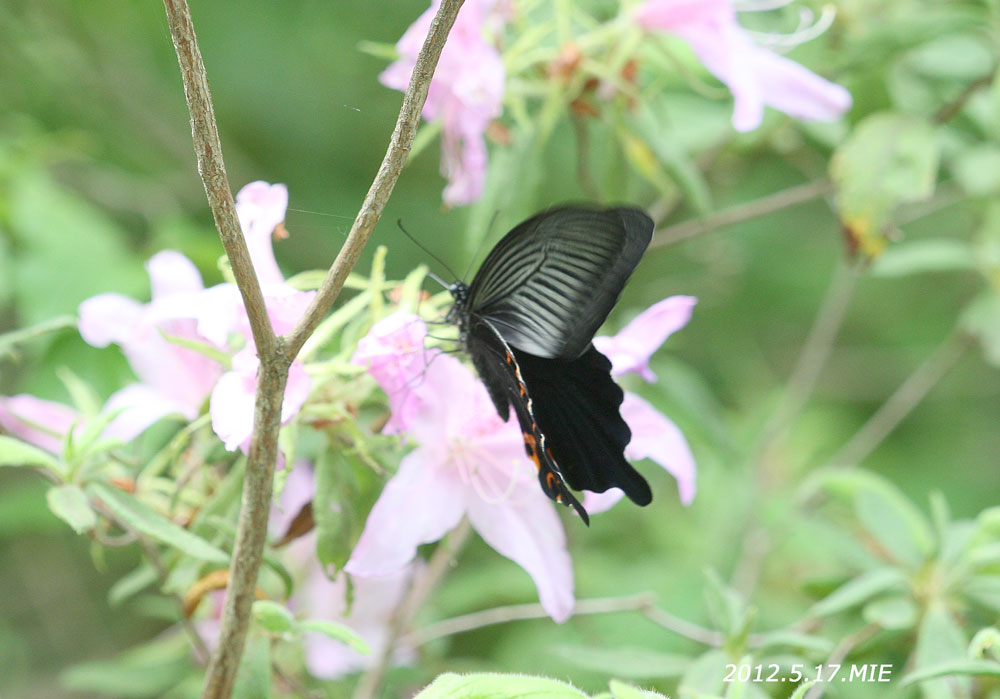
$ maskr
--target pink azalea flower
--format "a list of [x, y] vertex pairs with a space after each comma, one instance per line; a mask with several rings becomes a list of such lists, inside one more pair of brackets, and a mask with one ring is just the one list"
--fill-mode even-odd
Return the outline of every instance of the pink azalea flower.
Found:
[[[501, 115], [505, 76], [503, 62], [494, 44], [489, 39], [498, 32], [501, 23], [497, 0], [467, 0], [461, 9], [442, 53], [431, 83], [422, 116], [428, 121], [440, 121], [442, 125], [442, 171], [449, 181], [443, 195], [444, 202], [450, 206], [467, 204], [479, 198], [482, 194], [488, 157], [484, 134], [489, 123]], [[389, 88], [406, 90], [419, 52], [441, 0], [435, 1], [407, 30], [396, 46], [400, 58], [389, 66], [378, 78]]]
[[[148, 262], [153, 297], [147, 305], [118, 294], [103, 294], [84, 301], [79, 310], [79, 328], [84, 340], [97, 347], [118, 343], [140, 381], [111, 395], [105, 409], [122, 411], [109, 426], [107, 433], [129, 441], [165, 415], [176, 414], [194, 420], [209, 397], [214, 430], [229, 449], [247, 448], [252, 428], [257, 361], [249, 323], [237, 286], [225, 283], [206, 289], [194, 264], [177, 251], [162, 251]], [[237, 212], [275, 331], [280, 334], [290, 331], [316, 292], [301, 292], [286, 285], [274, 257], [270, 234], [284, 218], [288, 197], [286, 186], [253, 181], [236, 195]], [[310, 380], [301, 362], [292, 363], [281, 417], [286, 423], [300, 410], [309, 393]], [[171, 339], [186, 341], [228, 354], [239, 349], [230, 345], [233, 334], [244, 337], [244, 347], [234, 354], [229, 372], [217, 360]]]
[[[662, 466], [676, 479], [682, 504], [687, 505], [692, 502], [696, 491], [696, 465], [689, 446], [678, 427], [646, 401], [638, 396], [626, 391], [620, 413], [632, 432], [632, 438], [625, 451], [626, 458], [632, 461], [648, 458]], [[641, 313], [613, 337], [600, 336], [594, 338], [594, 345], [612, 361], [612, 374], [616, 376], [635, 371], [648, 382], [654, 382], [657, 378], [648, 365], [649, 358], [669, 336], [687, 324], [697, 299], [687, 296], [673, 296], [655, 304]], [[618, 502], [625, 494], [619, 489], [613, 488], [603, 493], [586, 493], [583, 504], [588, 513], [593, 514], [605, 511]]]
[[612, 374], [619, 375], [634, 371], [648, 382], [655, 382], [656, 377], [649, 367], [648, 362], [649, 358], [672, 334], [686, 325], [698, 300], [689, 296], [673, 296], [660, 301], [641, 313], [613, 337], [601, 336], [595, 337], [593, 343], [598, 350], [607, 356], [612, 363]]
[[219, 362], [195, 350], [171, 341], [170, 337], [182, 338], [225, 350], [219, 342], [212, 342], [206, 335], [200, 317], [219, 305], [230, 306], [232, 301], [219, 293], [206, 298], [200, 275], [192, 263], [179, 252], [163, 251], [151, 258], [147, 265], [151, 280], [152, 300], [146, 305], [120, 294], [106, 293], [87, 299], [79, 308], [79, 331], [86, 342], [97, 347], [105, 347], [113, 342], [119, 345], [140, 382], [119, 390], [109, 398], [107, 409], [123, 411], [108, 428], [127, 440], [133, 438], [165, 415], [178, 414], [190, 420], [196, 417], [223, 369]]
[[[287, 187], [280, 184], [272, 185], [260, 181], [247, 184], [236, 196], [236, 208], [273, 329], [279, 335], [289, 332], [307, 308], [316, 293], [299, 291], [286, 284], [273, 255], [272, 234], [277, 225], [284, 220], [288, 201]], [[211, 394], [210, 411], [214, 431], [223, 441], [227, 450], [248, 450], [253, 424], [253, 410], [257, 381], [258, 362], [248, 319], [241, 302], [233, 319], [235, 328], [246, 340], [246, 346], [233, 357], [231, 370], [220, 377]], [[282, 407], [281, 424], [286, 424], [300, 411], [309, 394], [311, 382], [303, 364], [296, 360], [290, 367]]]
[[365, 337], [360, 340], [351, 361], [355, 365], [365, 366], [389, 399], [391, 416], [382, 431], [390, 434], [406, 431], [414, 418], [424, 407], [420, 391], [415, 390], [422, 381], [422, 373], [434, 355], [425, 351], [424, 342], [427, 332], [425, 323], [416, 314], [396, 313], [376, 323]]
[[751, 131], [761, 124], [765, 104], [802, 120], [834, 121], [850, 108], [852, 100], [847, 90], [818, 76], [795, 62], [756, 45], [738, 23], [731, 0], [647, 0], [637, 10], [634, 16], [637, 22], [647, 29], [664, 31], [683, 38], [707, 69], [729, 88], [734, 97], [735, 105], [732, 121], [736, 131]]
[[72, 408], [63, 404], [37, 398], [26, 393], [9, 397], [0, 396], [0, 428], [3, 432], [56, 455], [61, 452], [63, 439], [80, 417], [78, 412]]
[[[407, 380], [419, 396], [420, 406], [406, 419], [407, 427], [420, 445], [403, 459], [395, 476], [389, 481], [369, 515], [366, 526], [345, 570], [356, 577], [378, 577], [397, 573], [413, 560], [419, 545], [440, 539], [465, 517], [488, 544], [523, 567], [535, 581], [541, 604], [553, 619], [561, 622], [570, 616], [574, 603], [572, 570], [563, 528], [554, 508], [538, 487], [536, 472], [525, 456], [523, 441], [517, 426], [500, 420], [482, 384], [460, 361], [444, 354], [419, 368], [418, 378], [401, 370], [396, 380]], [[402, 334], [412, 333], [413, 318], [383, 320]], [[392, 341], [384, 334], [378, 342]]]

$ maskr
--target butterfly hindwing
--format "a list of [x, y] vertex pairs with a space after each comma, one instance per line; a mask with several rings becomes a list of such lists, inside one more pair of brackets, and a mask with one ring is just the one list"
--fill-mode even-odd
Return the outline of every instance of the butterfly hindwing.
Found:
[[532, 399], [533, 415], [568, 485], [573, 489], [603, 492], [612, 487], [621, 488], [632, 501], [641, 506], [648, 505], [653, 497], [648, 484], [624, 457], [624, 450], [631, 438], [631, 432], [618, 411], [625, 395], [611, 377], [611, 362], [592, 345], [580, 357], [570, 360], [540, 358], [514, 349], [521, 376]]
[[566, 207], [543, 212], [517, 226], [498, 243], [484, 261], [469, 287], [468, 309], [470, 313], [487, 319], [511, 346], [539, 357], [577, 358], [587, 349], [594, 334], [606, 318], [651, 239], [653, 223], [644, 212], [627, 208], [601, 209], [582, 207]]
[[514, 351], [499, 333], [489, 322], [481, 319], [473, 319], [466, 335], [466, 346], [476, 368], [488, 391], [501, 418], [506, 421], [509, 417], [509, 407], [513, 406], [523, 437], [527, 455], [536, 465], [542, 490], [552, 499], [574, 508], [585, 523], [589, 524], [589, 517], [575, 496], [571, 493], [549, 446], [546, 435], [540, 427], [533, 412], [533, 401], [524, 380]]

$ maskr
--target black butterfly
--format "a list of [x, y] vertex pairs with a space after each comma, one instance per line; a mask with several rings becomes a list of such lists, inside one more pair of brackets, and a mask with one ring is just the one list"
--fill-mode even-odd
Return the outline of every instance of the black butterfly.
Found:
[[523, 434], [527, 454], [537, 466], [542, 490], [552, 499], [573, 507], [588, 525], [589, 517], [569, 488], [600, 492], [619, 486], [638, 505], [647, 505], [653, 497], [646, 481], [624, 458], [623, 452], [632, 435], [619, 412], [624, 393], [611, 378], [611, 362], [591, 344], [593, 335], [605, 320], [650, 241], [654, 222], [640, 210], [628, 208], [601, 209], [572, 206], [543, 212], [514, 227], [490, 252], [469, 286], [459, 281], [449, 287], [455, 301], [447, 319], [458, 324], [461, 339], [501, 418], [506, 421], [512, 404]]

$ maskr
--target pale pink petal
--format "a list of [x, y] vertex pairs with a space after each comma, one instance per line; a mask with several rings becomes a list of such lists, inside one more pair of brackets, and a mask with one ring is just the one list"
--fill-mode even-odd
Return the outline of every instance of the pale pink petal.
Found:
[[584, 496], [582, 505], [588, 514], [592, 515], [604, 512], [608, 510], [620, 501], [625, 496], [624, 491], [618, 488], [611, 488], [601, 493], [597, 493], [590, 491], [584, 491]]
[[311, 379], [304, 365], [297, 361], [291, 364], [282, 405], [281, 420], [282, 424], [286, 424], [297, 415], [308, 398], [311, 387]]
[[221, 348], [227, 345], [230, 334], [236, 331], [245, 316], [242, 299], [236, 284], [225, 283], [208, 288], [198, 296], [194, 317], [196, 321], [196, 333], [214, 345]]
[[165, 250], [156, 254], [147, 262], [146, 267], [150, 277], [152, 297], [154, 301], [165, 296], [185, 292], [195, 292], [200, 291], [204, 288], [201, 276], [195, 265], [181, 253], [170, 250]]
[[429, 462], [419, 447], [403, 459], [397, 473], [390, 479], [370, 513], [361, 536], [345, 568], [348, 573], [362, 577], [382, 576], [396, 573], [413, 560], [419, 545], [437, 540], [458, 524], [465, 509], [463, 490], [459, 482], [433, 462]]
[[755, 48], [755, 63], [759, 80], [768, 105], [793, 117], [807, 121], [835, 121], [848, 111], [852, 104], [852, 96], [846, 89], [815, 74], [794, 61], [762, 48]]
[[197, 408], [169, 398], [149, 385], [136, 383], [125, 387], [114, 393], [107, 401], [102, 412], [107, 413], [122, 411], [108, 425], [103, 433], [104, 437], [115, 437], [126, 442], [130, 441], [161, 419], [169, 415], [180, 415], [189, 420], [194, 419], [198, 413]]
[[369, 372], [389, 398], [391, 417], [382, 430], [388, 434], [409, 430], [413, 418], [422, 408], [419, 389], [424, 383], [426, 369], [436, 363], [434, 353], [426, 351], [423, 345], [427, 330], [423, 320], [414, 314], [396, 313], [376, 323], [365, 337], [358, 342], [357, 350], [350, 361], [354, 364], [367, 367]]
[[312, 466], [307, 462], [298, 462], [286, 474], [278, 501], [271, 509], [271, 514], [269, 518], [269, 529], [279, 537], [285, 533], [295, 517], [305, 505], [312, 501], [315, 491], [315, 478]]
[[548, 500], [540, 496], [500, 505], [483, 502], [470, 503], [468, 514], [471, 524], [490, 546], [525, 569], [535, 582], [541, 605], [554, 621], [560, 623], [569, 619], [575, 603], [572, 564], [566, 545], [565, 533], [556, 511]]
[[79, 319], [78, 326], [80, 334], [87, 343], [96, 347], [106, 347], [112, 343], [124, 344], [130, 337], [143, 311], [144, 306], [133, 299], [116, 293], [104, 293], [90, 298], [82, 302], [78, 310]]
[[626, 392], [620, 412], [632, 432], [632, 438], [625, 451], [625, 457], [633, 462], [648, 457], [663, 467], [676, 479], [681, 503], [685, 505], [692, 503], [696, 490], [696, 468], [694, 458], [689, 446], [680, 430], [674, 423], [637, 395]]
[[641, 313], [613, 337], [595, 337], [593, 342], [596, 348], [611, 360], [613, 375], [621, 375], [633, 371], [638, 373], [648, 382], [656, 381], [656, 377], [649, 367], [648, 360], [652, 355], [673, 333], [682, 328], [688, 323], [697, 299], [690, 296], [672, 296], [658, 302]]
[[61, 403], [40, 399], [28, 394], [21, 394], [10, 397], [0, 397], [0, 429], [12, 436], [56, 455], [62, 450], [63, 438], [80, 418], [79, 413], [70, 407]]
[[252, 433], [254, 410], [254, 396], [256, 388], [256, 376], [238, 371], [230, 371], [221, 376], [211, 394], [210, 407], [213, 430], [218, 437], [223, 440], [225, 448], [230, 451], [234, 451], [249, 440]]
[[272, 241], [272, 234], [277, 225], [284, 220], [288, 202], [288, 188], [282, 184], [271, 185], [262, 181], [257, 181], [244, 186], [236, 196], [236, 209], [255, 271], [261, 285], [274, 284], [282, 284], [284, 279], [274, 257]]
[[758, 127], [762, 121], [764, 105], [769, 105], [799, 119], [829, 121], [839, 118], [851, 105], [851, 96], [845, 89], [822, 78], [794, 62], [756, 45], [740, 26], [729, 0], [649, 0], [636, 10], [634, 17], [639, 24], [649, 29], [660, 29], [685, 39], [706, 69], [728, 86], [734, 97], [733, 127], [738, 131], [749, 131]]
[[[306, 667], [313, 676], [322, 679], [331, 679], [369, 667], [378, 659], [388, 641], [391, 620], [407, 588], [414, 569], [408, 567], [393, 575], [377, 578], [357, 578], [353, 580], [354, 597], [349, 616], [345, 616], [346, 575], [342, 574], [334, 581], [330, 581], [315, 567], [302, 594], [309, 599], [308, 617], [344, 623], [364, 638], [372, 652], [368, 656], [358, 653], [340, 642], [321, 634], [306, 632], [304, 638]], [[414, 659], [413, 650], [400, 646], [393, 655], [393, 664], [402, 664]]]

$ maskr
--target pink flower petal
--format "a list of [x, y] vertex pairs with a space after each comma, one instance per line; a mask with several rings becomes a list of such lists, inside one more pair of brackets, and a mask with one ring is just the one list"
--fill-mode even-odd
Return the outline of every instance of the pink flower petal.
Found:
[[792, 61], [756, 45], [739, 25], [730, 0], [648, 0], [636, 10], [634, 17], [639, 24], [649, 29], [663, 30], [685, 39], [707, 70], [728, 86], [734, 97], [733, 127], [738, 131], [749, 131], [758, 127], [762, 121], [764, 105], [769, 105], [799, 119], [829, 121], [839, 118], [851, 105], [851, 96], [845, 89], [824, 79]]
[[399, 571], [412, 561], [419, 545], [437, 540], [458, 524], [465, 509], [465, 500], [462, 487], [456, 478], [450, 478], [437, 463], [427, 461], [419, 449], [404, 457], [395, 476], [390, 479], [370, 513], [360, 539], [345, 568], [349, 574], [366, 577], [390, 575]]
[[170, 250], [165, 250], [156, 254], [147, 262], [146, 267], [150, 277], [152, 297], [155, 300], [162, 297], [184, 292], [195, 292], [200, 291], [204, 288], [201, 276], [195, 265], [181, 253]]
[[673, 333], [682, 328], [688, 323], [697, 299], [690, 296], [673, 296], [660, 301], [639, 314], [629, 324], [613, 337], [594, 337], [594, 346], [612, 361], [612, 374], [620, 375], [633, 371], [638, 373], [648, 382], [656, 381], [656, 377], [648, 365], [649, 358]]
[[61, 453], [63, 438], [80, 418], [79, 413], [67, 405], [37, 398], [26, 393], [10, 397], [0, 397], [0, 428], [10, 435], [54, 454]]
[[180, 415], [189, 420], [195, 419], [199, 411], [188, 404], [170, 399], [152, 387], [145, 384], [138, 383], [127, 386], [111, 395], [103, 408], [103, 412], [109, 413], [121, 410], [122, 412], [110, 422], [103, 433], [104, 437], [116, 437], [126, 442], [130, 441], [139, 435], [156, 422], [169, 415]]
[[668, 471], [676, 479], [682, 504], [687, 505], [692, 502], [696, 491], [696, 468], [694, 459], [689, 446], [680, 430], [674, 423], [639, 396], [626, 392], [620, 413], [632, 432], [632, 438], [625, 451], [626, 458], [633, 461], [649, 457]]
[[272, 242], [272, 234], [277, 225], [284, 220], [288, 202], [288, 193], [286, 185], [255, 181], [244, 186], [236, 196], [236, 208], [257, 277], [262, 286], [269, 284], [284, 284], [284, 278], [279, 269], [274, 256]]
[[81, 335], [88, 344], [97, 347], [106, 347], [112, 343], [124, 344], [131, 336], [134, 326], [138, 322], [143, 310], [143, 305], [133, 299], [114, 293], [105, 293], [90, 298], [82, 302], [78, 310], [79, 319], [78, 326]]
[[542, 607], [558, 623], [566, 621], [571, 614], [575, 603], [572, 564], [566, 545], [565, 533], [555, 510], [544, 496], [497, 504], [478, 502], [470, 506], [468, 515], [472, 525], [490, 546], [525, 569], [534, 580]]
[[584, 491], [584, 498], [581, 504], [588, 514], [592, 515], [604, 512], [610, 509], [624, 497], [624, 491], [618, 488], [611, 488], [601, 493], [597, 493], [590, 491]]
[[[353, 579], [354, 597], [350, 613], [345, 616], [346, 576], [342, 574], [334, 581], [328, 580], [318, 568], [314, 569], [307, 582], [302, 596], [307, 597], [309, 602], [308, 617], [344, 623], [364, 638], [372, 652], [370, 655], [361, 655], [341, 642], [320, 634], [308, 632], [304, 635], [305, 661], [310, 674], [321, 679], [331, 679], [369, 667], [376, 661], [388, 641], [390, 621], [406, 590], [413, 571], [410, 567], [392, 575], [378, 578], [357, 578]], [[398, 648], [393, 657], [394, 663], [402, 663], [413, 659], [413, 649]]]

